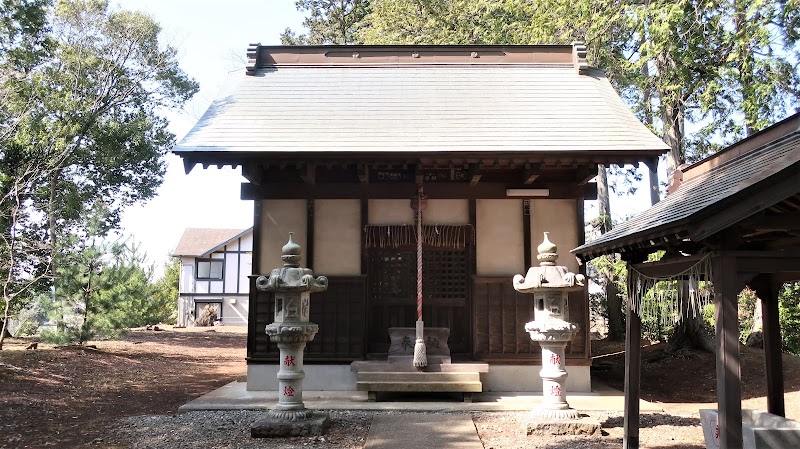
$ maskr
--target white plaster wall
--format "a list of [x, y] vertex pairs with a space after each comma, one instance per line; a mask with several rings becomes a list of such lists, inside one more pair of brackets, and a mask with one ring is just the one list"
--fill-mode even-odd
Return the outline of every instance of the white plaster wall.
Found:
[[224, 293], [237, 293], [238, 288], [237, 284], [239, 277], [238, 266], [239, 262], [237, 253], [225, 253], [224, 274], [224, 280], [225, 284], [224, 289]]
[[251, 231], [250, 233], [246, 234], [241, 237], [241, 248], [240, 246], [241, 251], [252, 251], [253, 249], [253, 234]]
[[360, 223], [361, 219], [360, 210], [360, 200], [316, 200], [314, 214], [314, 257], [313, 266], [315, 274], [328, 276], [339, 275], [357, 275], [361, 273], [361, 263], [360, 244], [361, 234]]
[[[316, 365], [304, 364], [305, 377], [303, 383], [303, 389], [310, 391], [356, 391], [356, 373], [351, 371], [349, 364], [339, 365]], [[247, 365], [247, 391], [269, 391], [278, 389], [277, 373], [280, 367], [276, 364], [265, 365]]]
[[241, 260], [241, 269], [239, 273], [239, 293], [249, 293], [249, 280], [248, 276], [252, 274], [252, 256], [251, 252], [246, 254], [240, 254]]
[[550, 241], [557, 245], [559, 257], [557, 263], [566, 267], [572, 272], [578, 272], [579, 266], [576, 259], [569, 251], [579, 246], [578, 233], [582, 231], [582, 225], [579, 232], [577, 221], [577, 205], [575, 200], [567, 199], [537, 199], [531, 201], [531, 239], [533, 263], [537, 263], [535, 258], [538, 253], [536, 248], [543, 240], [543, 232], [550, 232]]
[[[222, 315], [223, 317], [222, 321], [224, 325], [241, 326], [247, 324], [248, 309], [249, 299], [246, 297], [223, 297], [223, 311]], [[235, 299], [235, 303], [231, 304], [231, 299]]]
[[516, 199], [482, 200], [478, 199], [476, 203], [476, 240], [477, 276], [511, 276], [515, 274], [524, 272], [523, 230], [522, 217], [522, 200]]
[[414, 224], [414, 213], [410, 206], [410, 200], [397, 200], [369, 199], [368, 218], [368, 223], [374, 225], [387, 225], [410, 224]]
[[260, 266], [263, 272], [267, 274], [274, 268], [282, 267], [281, 250], [288, 240], [289, 231], [294, 233], [294, 241], [301, 246], [302, 250], [301, 254], [302, 258], [301, 265], [305, 265], [307, 235], [306, 234], [307, 210], [307, 200], [262, 200], [261, 211], [261, 227], [262, 233]]
[[[490, 365], [488, 372], [481, 375], [484, 392], [542, 392], [542, 382], [539, 372], [542, 367], [538, 365]], [[306, 376], [303, 385], [304, 390], [329, 391], [352, 391], [356, 389], [357, 374], [350, 371], [350, 365], [310, 365], [306, 364], [304, 368]], [[277, 364], [271, 365], [247, 365], [247, 391], [269, 391], [278, 389], [277, 373], [279, 368]], [[590, 366], [567, 366], [567, 393], [587, 393], [591, 392]]]
[[[209, 290], [207, 293], [217, 294], [218, 293], [223, 293], [223, 281], [211, 281], [209, 284]], [[204, 283], [201, 280], [200, 284]]]
[[423, 212], [423, 224], [457, 225], [469, 224], [469, 211], [468, 200], [464, 199], [447, 200], [443, 199], [432, 199], [427, 201], [427, 207]]
[[179, 293], [192, 293], [194, 289], [194, 281], [195, 259], [187, 257], [180, 257], [181, 269], [179, 276]]
[[[506, 392], [542, 392], [542, 380], [539, 374], [542, 365], [490, 365], [489, 371], [482, 375], [483, 391]], [[581, 393], [591, 392], [590, 366], [565, 366], [568, 374], [566, 384], [567, 396], [570, 392]]]

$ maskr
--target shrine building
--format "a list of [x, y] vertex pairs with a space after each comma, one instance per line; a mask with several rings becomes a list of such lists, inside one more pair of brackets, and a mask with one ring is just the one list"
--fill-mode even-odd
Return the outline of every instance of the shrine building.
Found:
[[[390, 345], [388, 328], [414, 326], [416, 315], [416, 241], [414, 199], [421, 183], [428, 206], [423, 211], [423, 319], [426, 327], [448, 328], [451, 362], [480, 362], [489, 366], [481, 375], [484, 391], [541, 391], [539, 345], [531, 340], [523, 325], [533, 319], [533, 296], [515, 292], [511, 279], [536, 263], [536, 248], [546, 230], [559, 249], [559, 264], [578, 274], [584, 270], [568, 252], [584, 243], [584, 202], [596, 199], [598, 165], [645, 163], [652, 167], [668, 147], [635, 118], [601, 70], [587, 66], [585, 45], [521, 46], [249, 46], [247, 68], [232, 74], [222, 92], [174, 151], [183, 158], [187, 173], [197, 165], [242, 167], [241, 199], [254, 200], [252, 273], [265, 274], [282, 265], [281, 251], [290, 231], [302, 249], [302, 265], [330, 279], [327, 291], [311, 295], [311, 321], [319, 324], [319, 332], [305, 349], [306, 390], [356, 390], [352, 362], [386, 360]], [[272, 390], [276, 384], [278, 350], [264, 332], [273, 319], [272, 295], [257, 290], [251, 276], [247, 357], [249, 390]], [[590, 391], [590, 353], [588, 292], [569, 293], [569, 318], [581, 328], [566, 350], [569, 390]]]

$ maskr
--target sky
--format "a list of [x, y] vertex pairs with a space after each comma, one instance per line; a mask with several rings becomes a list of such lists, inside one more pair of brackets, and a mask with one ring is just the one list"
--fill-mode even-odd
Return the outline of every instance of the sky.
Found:
[[[122, 9], [137, 10], [150, 14], [162, 27], [164, 41], [177, 48], [181, 68], [199, 83], [200, 91], [183, 110], [165, 111], [164, 115], [170, 120], [170, 129], [179, 142], [197, 121], [215, 97], [228, 72], [244, 65], [248, 43], [280, 44], [279, 34], [287, 27], [297, 30], [302, 29], [303, 14], [295, 9], [294, 0], [227, 0], [223, 2], [204, 0], [118, 0], [116, 4]], [[160, 275], [170, 252], [175, 248], [185, 227], [246, 228], [253, 224], [253, 203], [240, 200], [241, 169], [221, 168], [196, 166], [189, 175], [185, 174], [181, 158], [171, 154], [167, 158], [167, 172], [157, 197], [144, 204], [130, 207], [123, 213], [122, 224], [124, 234], [146, 252], [156, 269], [156, 276]]]

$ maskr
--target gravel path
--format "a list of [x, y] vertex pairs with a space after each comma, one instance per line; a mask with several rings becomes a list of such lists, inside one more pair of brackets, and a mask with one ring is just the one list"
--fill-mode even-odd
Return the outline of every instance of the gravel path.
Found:
[[[186, 449], [199, 447], [223, 449], [268, 447], [278, 449], [301, 448], [364, 448], [374, 412], [358, 411], [331, 411], [331, 428], [325, 436], [269, 439], [251, 439], [249, 431], [251, 424], [263, 415], [264, 411], [219, 411], [215, 412], [193, 412], [171, 415], [147, 415], [120, 419], [114, 427], [108, 431], [104, 440], [97, 439], [94, 446], [140, 449]], [[602, 424], [602, 436], [526, 436], [523, 425], [527, 416], [526, 412], [472, 413], [476, 429], [485, 449], [568, 449], [576, 448], [599, 449], [617, 449], [622, 446], [622, 414], [594, 412], [588, 415]], [[703, 449], [701, 427], [697, 416], [658, 413], [643, 415], [641, 420], [640, 443], [642, 448], [676, 449], [681, 448]], [[376, 413], [403, 414], [400, 412], [378, 412]]]

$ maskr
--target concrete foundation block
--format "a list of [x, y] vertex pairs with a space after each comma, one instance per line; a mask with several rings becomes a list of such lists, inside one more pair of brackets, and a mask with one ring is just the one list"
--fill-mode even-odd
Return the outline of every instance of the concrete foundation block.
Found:
[[294, 421], [274, 417], [268, 415], [256, 421], [251, 427], [251, 438], [257, 438], [291, 437], [300, 436], [317, 436], [324, 435], [330, 426], [330, 419], [328, 413], [324, 412], [315, 412], [310, 419]]
[[526, 423], [526, 431], [527, 435], [594, 435], [599, 436], [601, 432], [600, 424], [598, 421], [587, 418], [567, 421], [557, 420], [552, 421], [542, 420], [531, 420]]

